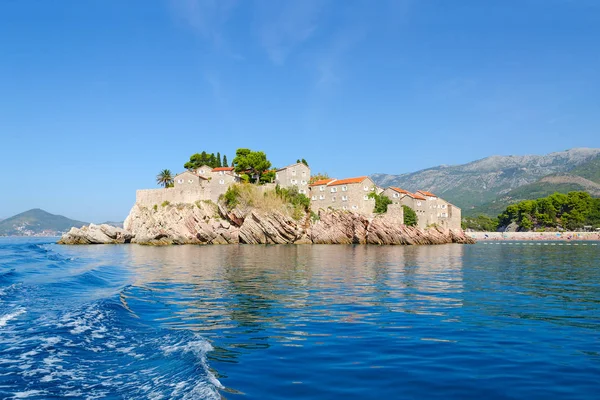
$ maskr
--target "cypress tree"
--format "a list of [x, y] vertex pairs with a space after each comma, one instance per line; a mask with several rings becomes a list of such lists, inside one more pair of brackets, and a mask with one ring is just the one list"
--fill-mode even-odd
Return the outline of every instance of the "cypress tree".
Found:
[[223, 159], [222, 166], [224, 167], [228, 167], [228, 164], [226, 155], [223, 155]]
[[216, 163], [217, 167], [221, 167], [222, 165], [221, 160], [221, 156], [219, 152], [217, 152], [217, 156]]

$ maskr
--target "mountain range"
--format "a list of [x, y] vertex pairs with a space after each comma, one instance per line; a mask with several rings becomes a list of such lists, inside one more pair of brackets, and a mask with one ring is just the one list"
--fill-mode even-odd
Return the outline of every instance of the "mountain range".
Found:
[[461, 208], [464, 215], [485, 214], [496, 217], [507, 205], [522, 200], [546, 196], [555, 192], [586, 191], [595, 196], [600, 196], [600, 149], [592, 148], [575, 148], [568, 150], [542, 155], [508, 156], [493, 156], [460, 165], [448, 166], [439, 166], [410, 173], [396, 175], [382, 174], [375, 174], [371, 177], [380, 187], [395, 186], [411, 191], [422, 189], [436, 194]]

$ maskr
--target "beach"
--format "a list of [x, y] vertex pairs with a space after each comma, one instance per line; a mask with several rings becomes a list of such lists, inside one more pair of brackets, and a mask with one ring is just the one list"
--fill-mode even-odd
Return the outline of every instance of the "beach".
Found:
[[479, 241], [600, 241], [600, 232], [465, 232], [466, 235]]

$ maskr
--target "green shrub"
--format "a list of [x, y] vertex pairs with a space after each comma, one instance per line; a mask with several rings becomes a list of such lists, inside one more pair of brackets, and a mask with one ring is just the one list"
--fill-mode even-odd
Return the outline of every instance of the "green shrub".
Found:
[[404, 217], [404, 224], [407, 226], [417, 226], [418, 220], [418, 218], [416, 212], [411, 208], [405, 205], [402, 205]]
[[386, 196], [382, 194], [381, 195], [373, 192], [368, 195], [369, 198], [375, 199], [375, 206], [373, 212], [378, 214], [382, 214], [386, 212], [389, 204], [392, 204], [392, 201]]
[[231, 210], [232, 209], [237, 205], [239, 204], [240, 189], [238, 185], [231, 185], [227, 190], [225, 194], [221, 195], [221, 198], [225, 204], [227, 208]]
[[164, 202], [160, 205], [163, 207], [167, 207], [166, 206], [170, 205], [170, 202], [168, 201], [162, 201]]
[[153, 207], [154, 211], [157, 211], [158, 207], [158, 206], [156, 203]]

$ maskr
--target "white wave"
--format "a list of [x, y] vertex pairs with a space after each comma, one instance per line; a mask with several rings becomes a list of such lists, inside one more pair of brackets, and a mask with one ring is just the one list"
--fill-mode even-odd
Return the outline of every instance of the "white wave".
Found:
[[0, 327], [2, 327], [6, 326], [9, 321], [13, 319], [26, 312], [27, 311], [23, 308], [19, 308], [14, 312], [0, 317]]

